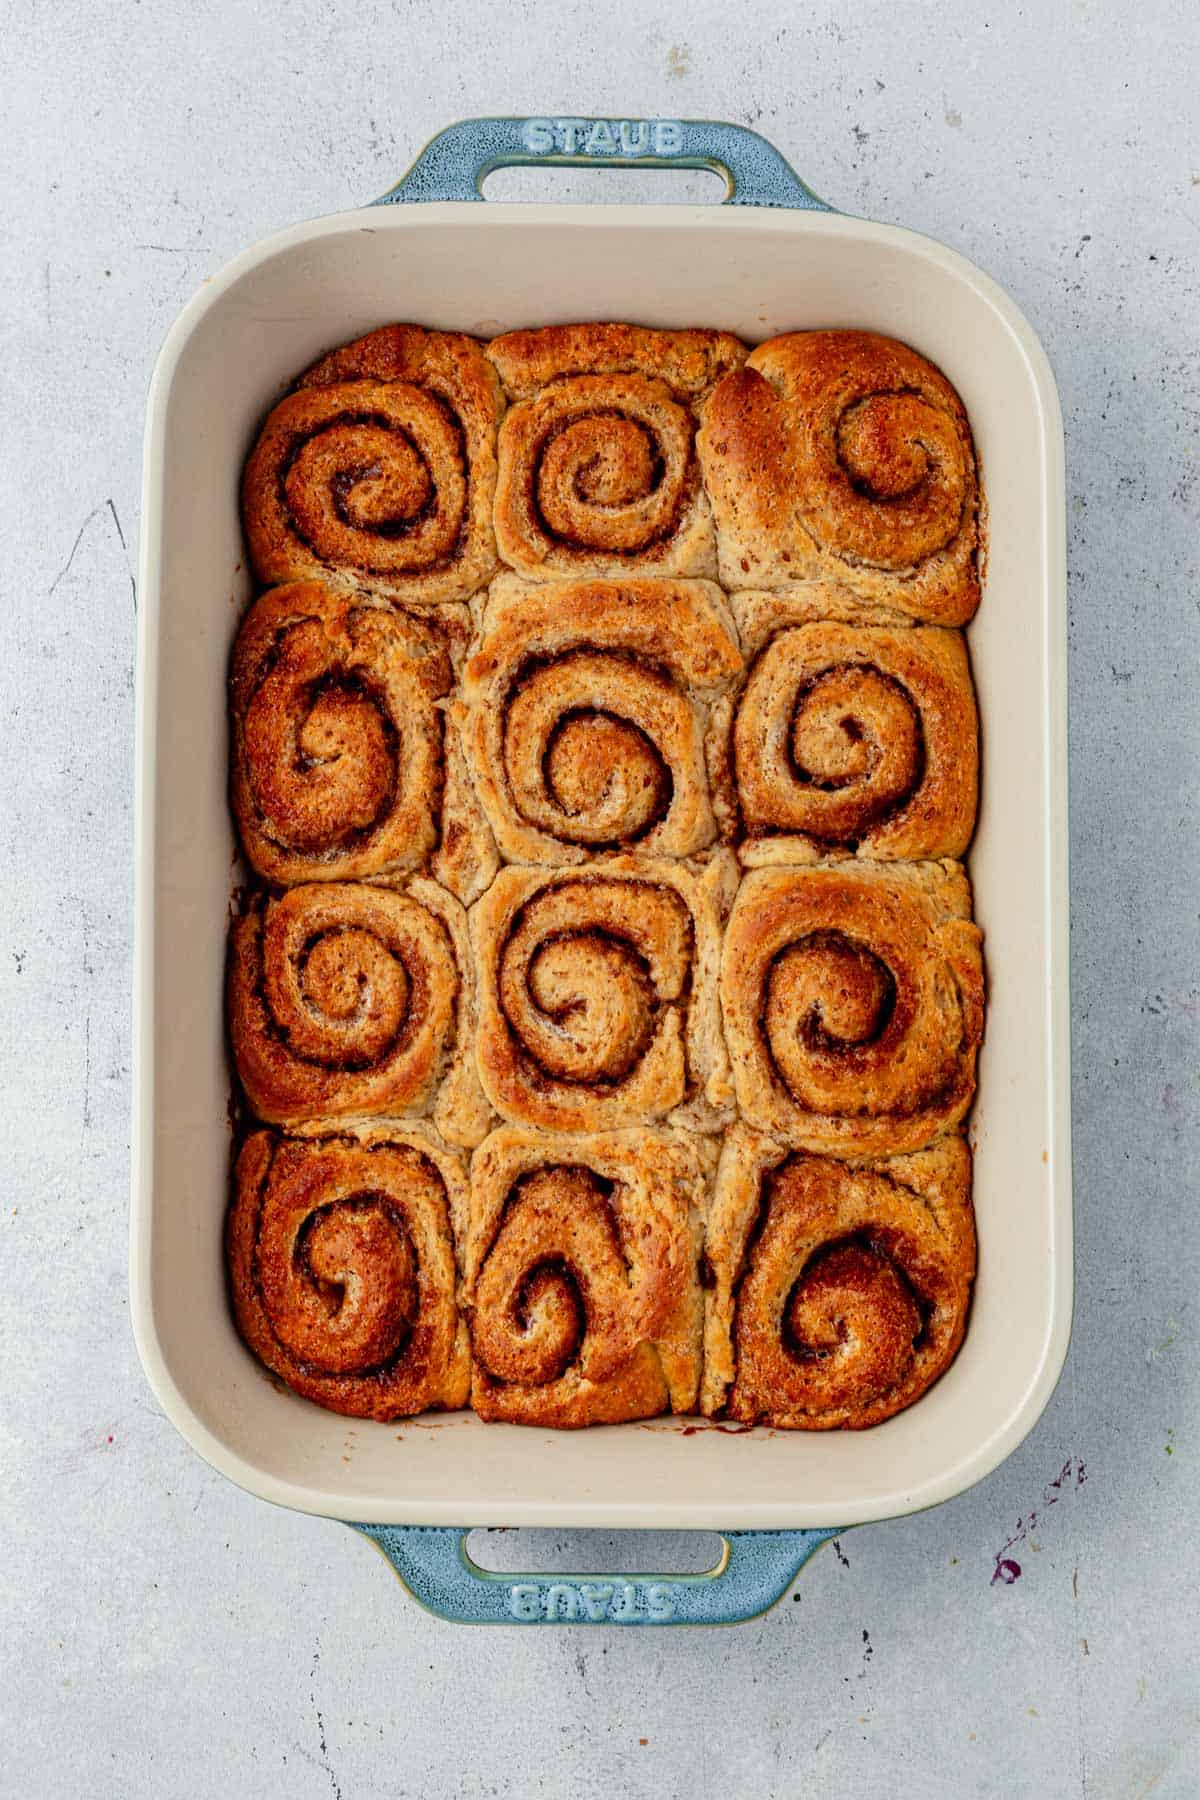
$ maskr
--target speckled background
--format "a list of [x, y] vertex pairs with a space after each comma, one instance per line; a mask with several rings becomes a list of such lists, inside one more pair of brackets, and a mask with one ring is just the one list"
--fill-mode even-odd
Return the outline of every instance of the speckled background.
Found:
[[[1196, 88], [1200, 14], [1176, 3], [930, 4], [638, 6], [354, 3], [3, 4], [5, 248], [0, 260], [0, 486], [3, 1084], [0, 1789], [29, 1796], [587, 1796], [1195, 1796], [1200, 1790], [1195, 1524], [1197, 1213], [1197, 620], [1200, 178]], [[132, 670], [141, 419], [147, 378], [165, 328], [202, 278], [274, 226], [365, 199], [390, 185], [429, 133], [455, 116], [495, 110], [722, 116], [763, 129], [834, 205], [929, 232], [975, 259], [1012, 292], [1046, 343], [1061, 386], [1068, 433], [1071, 628], [1073, 947], [1078, 1303], [1073, 1353], [1055, 1401], [1024, 1447], [984, 1485], [932, 1514], [859, 1530], [820, 1554], [779, 1609], [758, 1624], [720, 1633], [457, 1630], [420, 1614], [364, 1540], [244, 1497], [198, 1461], [158, 1413], [139, 1372], [126, 1316]], [[561, 176], [555, 192], [626, 197], [637, 177]], [[553, 1555], [557, 1536], [493, 1539], [509, 1564]], [[562, 1563], [612, 1561], [617, 1548], [576, 1543]], [[546, 192], [550, 182], [519, 175], [505, 192]]]

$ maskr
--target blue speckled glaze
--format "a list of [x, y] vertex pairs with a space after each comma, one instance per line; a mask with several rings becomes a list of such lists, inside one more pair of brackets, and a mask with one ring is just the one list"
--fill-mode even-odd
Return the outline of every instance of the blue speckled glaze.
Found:
[[[477, 1624], [561, 1624], [623, 1626], [736, 1624], [759, 1616], [779, 1600], [813, 1553], [839, 1529], [724, 1533], [725, 1552], [715, 1569], [701, 1574], [640, 1576], [500, 1574], [483, 1570], [467, 1553], [465, 1528], [387, 1526], [359, 1523], [352, 1526], [377, 1544], [408, 1591], [433, 1614], [453, 1622]], [[709, 169], [725, 178], [727, 204], [830, 211], [767, 140], [747, 128], [717, 121], [503, 116], [462, 120], [432, 138], [404, 177], [374, 205], [483, 201], [482, 182], [497, 168], [522, 165], [661, 169], [675, 167]]]
[[501, 167], [523, 165], [662, 169], [671, 167], [704, 168], [723, 176], [727, 186], [726, 202], [737, 205], [830, 211], [767, 140], [750, 129], [721, 121], [578, 118], [529, 118], [502, 116], [463, 120], [444, 129], [429, 142], [400, 181], [373, 204], [383, 205], [450, 201], [481, 202], [483, 179]]
[[724, 1533], [725, 1552], [714, 1570], [688, 1575], [519, 1574], [489, 1572], [476, 1564], [467, 1551], [465, 1528], [384, 1526], [361, 1523], [353, 1526], [375, 1542], [411, 1594], [428, 1610], [447, 1621], [476, 1624], [560, 1624], [626, 1626], [677, 1625], [730, 1625], [754, 1619], [777, 1602], [816, 1549], [840, 1532], [834, 1529]]

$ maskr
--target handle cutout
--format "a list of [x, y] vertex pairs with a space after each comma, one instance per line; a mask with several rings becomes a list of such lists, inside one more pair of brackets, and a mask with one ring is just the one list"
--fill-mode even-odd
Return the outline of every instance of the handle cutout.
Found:
[[719, 205], [726, 199], [727, 182], [716, 170], [681, 167], [665, 170], [606, 167], [591, 169], [548, 164], [518, 167], [499, 167], [487, 174], [481, 187], [486, 201], [505, 203], [555, 202], [592, 205], [673, 204]]
[[650, 1573], [670, 1575], [706, 1575], [716, 1570], [724, 1558], [724, 1542], [718, 1533], [689, 1531], [678, 1532], [523, 1529], [473, 1529], [467, 1538], [467, 1553], [479, 1567], [493, 1573], [522, 1573], [529, 1571], [550, 1575], [600, 1567], [610, 1573], [634, 1577]]

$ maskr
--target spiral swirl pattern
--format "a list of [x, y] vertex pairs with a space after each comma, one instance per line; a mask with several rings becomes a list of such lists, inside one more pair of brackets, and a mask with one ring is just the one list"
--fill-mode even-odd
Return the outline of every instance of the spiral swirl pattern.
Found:
[[918, 859], [962, 855], [973, 829], [977, 787], [977, 721], [966, 652], [959, 635], [936, 628], [856, 629], [833, 623], [789, 625], [790, 607], [767, 597], [738, 610], [744, 627], [768, 633], [733, 711], [732, 759], [743, 832], [743, 860], [751, 864], [807, 860], [816, 855], [856, 853], [876, 859]]
[[258, 873], [275, 882], [360, 876], [418, 865], [436, 842], [442, 783], [442, 720], [436, 702], [451, 686], [450, 656], [437, 630], [399, 613], [306, 581], [271, 591], [254, 604], [242, 625], [232, 658], [231, 691], [234, 750], [232, 797], [246, 855]]
[[941, 624], [962, 624], [978, 605], [978, 487], [971, 433], [958, 395], [934, 366], [901, 343], [865, 332], [818, 331], [778, 337], [754, 351], [745, 366], [718, 386], [706, 411], [699, 449], [716, 521], [722, 579], [730, 586], [752, 588], [823, 579], [836, 583], [858, 605], [837, 612], [884, 618], [895, 612]]
[[486, 580], [496, 562], [489, 514], [495, 485], [494, 435], [499, 409], [495, 378], [480, 348], [467, 338], [392, 326], [334, 354], [305, 375], [299, 388], [273, 409], [248, 461], [243, 484], [243, 514], [252, 562], [261, 581], [285, 581], [320, 574], [378, 585], [413, 602], [464, 599]]
[[[710, 1389], [710, 1411], [723, 1396], [733, 1419], [801, 1429], [872, 1426], [914, 1402], [949, 1365], [963, 1338], [975, 1261], [969, 1153], [957, 1137], [943, 1140], [931, 1150], [877, 1165], [849, 1165], [817, 1157], [792, 1155], [771, 1173], [768, 1162], [779, 1157], [748, 1134], [730, 1153], [743, 1167], [724, 1171], [724, 1190], [717, 1203], [718, 1313], [729, 1329], [731, 1357], [723, 1365], [732, 1378], [727, 1394]], [[734, 1216], [728, 1203], [740, 1183], [759, 1192], [753, 1228], [726, 1231]]]
[[914, 1150], [962, 1118], [974, 1093], [976, 1054], [982, 1031], [983, 989], [979, 931], [970, 921], [970, 896], [965, 878], [955, 864], [761, 871], [744, 881], [725, 939], [721, 997], [742, 1116], [791, 1145], [849, 1156]]
[[303, 885], [264, 903], [234, 923], [230, 943], [228, 1013], [235, 1063], [249, 1103], [260, 1119], [292, 1125], [312, 1117], [434, 1115], [450, 1140], [470, 1144], [482, 1137], [487, 1115], [471, 1066], [469, 1036], [471, 976], [466, 963], [466, 914], [432, 881], [417, 879], [406, 892], [348, 883]]
[[693, 1403], [698, 1379], [701, 1303], [695, 1278], [699, 1245], [701, 1180], [695, 1160], [685, 1144], [647, 1132], [606, 1134], [570, 1139], [503, 1129], [489, 1138], [473, 1160], [469, 1290], [474, 1367], [471, 1401], [482, 1416], [543, 1424], [575, 1425], [646, 1416]]
[[238, 1327], [251, 1350], [295, 1391], [329, 1409], [354, 1416], [391, 1419], [439, 1406], [460, 1407], [468, 1398], [469, 1354], [456, 1303], [456, 1268], [451, 1223], [452, 1205], [462, 1205], [463, 1177], [457, 1163], [416, 1134], [356, 1134], [334, 1139], [292, 1139], [265, 1130], [249, 1137], [238, 1160], [227, 1238], [231, 1290]]
[[663, 333], [620, 326], [591, 326], [514, 333], [495, 341], [488, 350], [509, 390], [520, 396], [501, 425], [496, 510], [497, 543], [503, 560], [526, 574], [715, 574], [715, 548], [695, 455], [696, 403], [721, 371], [737, 364], [744, 353], [735, 340], [713, 333]]
[[957, 419], [940, 408], [935, 399], [910, 390], [873, 392], [874, 375], [858, 369], [824, 391], [822, 418], [812, 446], [815, 479], [824, 478], [832, 488], [827, 504], [812, 516], [820, 540], [843, 557], [859, 557], [887, 570], [909, 569], [945, 547], [959, 531], [967, 485], [967, 473]]
[[502, 554], [521, 567], [518, 557], [529, 557], [544, 566], [552, 554], [557, 566], [600, 560], [620, 567], [663, 558], [686, 508], [695, 506], [698, 480], [692, 456], [692, 425], [688, 414], [661, 384], [642, 377], [579, 376], [533, 401], [516, 406], [503, 426], [500, 447], [501, 490], [508, 507], [500, 515]]
[[614, 857], [584, 875], [569, 877], [505, 868], [471, 915], [481, 983], [477, 1060], [483, 1089], [498, 1113], [516, 1122], [567, 1131], [589, 1131], [659, 1118], [682, 1104], [695, 1089], [723, 1090], [725, 1066], [716, 1028], [714, 987], [710, 975], [718, 932], [714, 888], [724, 870], [697, 875], [673, 865]]
[[585, 861], [597, 851], [631, 848], [650, 855], [688, 855], [712, 842], [717, 830], [709, 790], [705, 737], [712, 700], [729, 689], [742, 667], [732, 622], [715, 585], [690, 581], [573, 582], [540, 588], [502, 579], [494, 585], [479, 642], [465, 672], [460, 716], [478, 792], [501, 850], [513, 860], [555, 864]]

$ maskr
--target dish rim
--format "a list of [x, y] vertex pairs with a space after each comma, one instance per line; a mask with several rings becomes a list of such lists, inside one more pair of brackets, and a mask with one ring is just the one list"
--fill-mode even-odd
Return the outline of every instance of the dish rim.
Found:
[[[744, 1502], [735, 1523], [753, 1528], [863, 1523], [926, 1509], [958, 1495], [991, 1473], [1029, 1434], [1048, 1404], [1066, 1361], [1073, 1307], [1073, 1218], [1070, 1099], [1065, 486], [1061, 409], [1049, 360], [1031, 325], [1002, 288], [960, 253], [908, 228], [824, 212], [742, 210], [708, 205], [606, 206], [437, 202], [415, 208], [354, 208], [276, 230], [231, 258], [184, 306], [165, 336], [151, 379], [146, 417], [138, 573], [139, 605], [135, 715], [133, 1060], [131, 1152], [131, 1322], [140, 1359], [155, 1397], [182, 1436], [208, 1463], [245, 1490], [294, 1510], [343, 1519], [355, 1509], [344, 1491], [277, 1478], [229, 1447], [203, 1422], [175, 1382], [159, 1342], [152, 1296], [154, 1050], [156, 742], [160, 597], [163, 557], [163, 471], [170, 394], [181, 356], [196, 327], [241, 278], [293, 247], [350, 231], [401, 232], [412, 227], [543, 228], [605, 226], [635, 233], [700, 223], [715, 231], [846, 237], [915, 253], [975, 291], [1014, 338], [1029, 370], [1046, 470], [1045, 565], [1039, 575], [1046, 597], [1045, 670], [1050, 712], [1047, 733], [1044, 937], [1052, 976], [1044, 1001], [1051, 1091], [1046, 1109], [1053, 1217], [1054, 1280], [1049, 1327], [1036, 1371], [997, 1428], [958, 1463], [913, 1492], [897, 1490], [868, 1503]], [[728, 1510], [695, 1496], [662, 1501], [635, 1498], [619, 1504], [579, 1497], [571, 1504], [478, 1500], [469, 1523], [720, 1529]], [[373, 1523], [464, 1524], [459, 1501], [408, 1503], [372, 1501], [368, 1515]]]

